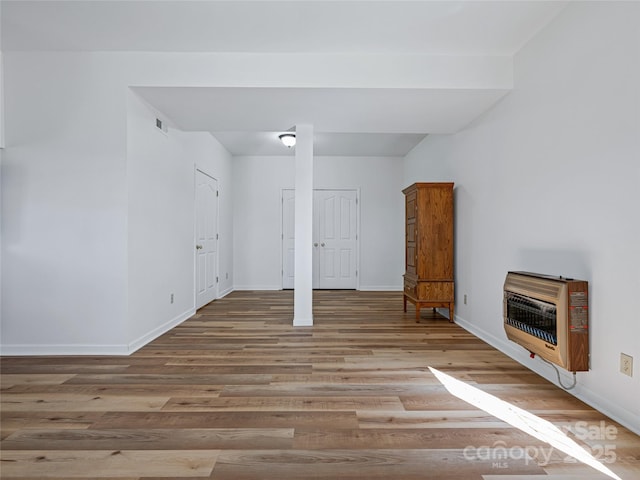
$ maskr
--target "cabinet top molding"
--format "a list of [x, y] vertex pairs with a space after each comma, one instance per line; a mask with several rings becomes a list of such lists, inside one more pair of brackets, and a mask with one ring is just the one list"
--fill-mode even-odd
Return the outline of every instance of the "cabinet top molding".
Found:
[[405, 193], [410, 190], [415, 188], [424, 187], [428, 187], [435, 188], [433, 187], [449, 188], [453, 188], [454, 184], [453, 182], [417, 182], [401, 190]]

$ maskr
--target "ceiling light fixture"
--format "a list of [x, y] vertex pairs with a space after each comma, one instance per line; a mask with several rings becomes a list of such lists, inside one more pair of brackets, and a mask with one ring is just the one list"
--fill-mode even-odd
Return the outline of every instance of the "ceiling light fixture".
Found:
[[282, 133], [284, 134], [280, 134], [278, 138], [281, 140], [283, 144], [289, 148], [290, 148], [296, 144], [296, 138], [295, 133]]

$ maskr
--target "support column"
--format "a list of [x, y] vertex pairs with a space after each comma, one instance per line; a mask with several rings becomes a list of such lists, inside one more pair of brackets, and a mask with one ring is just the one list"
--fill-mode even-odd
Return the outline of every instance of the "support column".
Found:
[[294, 245], [295, 249], [294, 308], [293, 326], [313, 326], [313, 292], [312, 288], [313, 228], [313, 125], [296, 125], [295, 178], [295, 211], [294, 215], [295, 223], [295, 238]]

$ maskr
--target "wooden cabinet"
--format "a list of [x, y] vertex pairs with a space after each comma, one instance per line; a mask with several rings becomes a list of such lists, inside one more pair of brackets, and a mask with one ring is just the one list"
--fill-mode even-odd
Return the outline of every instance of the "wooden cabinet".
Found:
[[454, 320], [453, 209], [453, 183], [416, 183], [403, 190], [406, 206], [405, 229], [406, 239], [405, 246], [404, 311], [407, 312], [407, 300], [416, 306], [416, 319], [419, 319], [421, 307], [448, 308], [450, 321]]

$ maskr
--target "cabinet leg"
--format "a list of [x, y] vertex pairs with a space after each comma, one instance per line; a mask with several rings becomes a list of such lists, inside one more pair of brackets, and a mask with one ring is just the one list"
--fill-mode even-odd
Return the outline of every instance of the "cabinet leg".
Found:
[[406, 295], [403, 295], [403, 310], [406, 314], [407, 310], [407, 299]]
[[419, 302], [416, 302], [416, 321], [419, 321], [420, 317], [420, 306]]
[[450, 323], [454, 323], [454, 305], [455, 304], [451, 303], [449, 305], [449, 321]]

